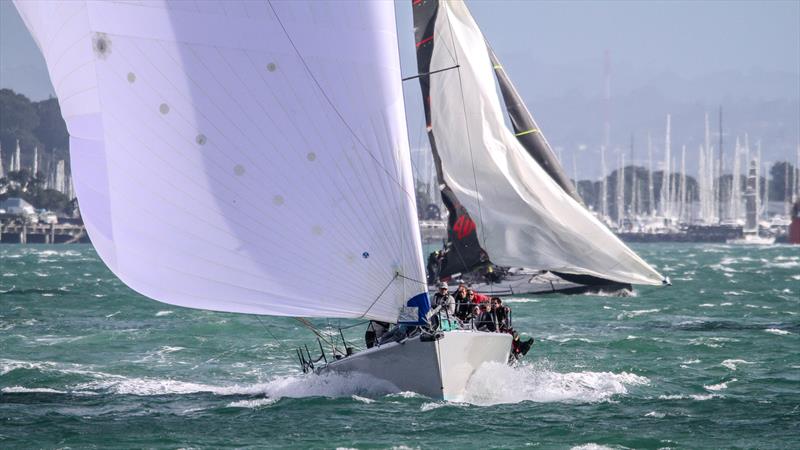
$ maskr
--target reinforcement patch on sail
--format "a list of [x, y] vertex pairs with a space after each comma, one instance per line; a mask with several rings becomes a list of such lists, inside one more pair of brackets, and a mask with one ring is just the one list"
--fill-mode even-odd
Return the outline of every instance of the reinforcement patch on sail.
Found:
[[435, 22], [430, 66], [432, 70], [457, 65], [457, 70], [442, 71], [429, 78], [430, 126], [436, 136], [437, 148], [443, 170], [443, 180], [474, 219], [479, 243], [496, 265], [553, 270], [566, 273], [581, 274], [632, 284], [661, 284], [663, 277], [620, 241], [553, 178], [521, 144], [513, 132], [506, 127], [503, 117], [504, 111], [495, 88], [495, 71], [483, 36], [463, 2], [439, 2]]
[[407, 299], [426, 290], [406, 130], [393, 3], [389, 2], [246, 1], [158, 2], [96, 2], [75, 0], [46, 2], [16, 1], [16, 6], [43, 53], [71, 136], [72, 167], [82, 214], [94, 246], [110, 269], [133, 289], [156, 300], [182, 306], [232, 312], [300, 316], [359, 317], [394, 322]]

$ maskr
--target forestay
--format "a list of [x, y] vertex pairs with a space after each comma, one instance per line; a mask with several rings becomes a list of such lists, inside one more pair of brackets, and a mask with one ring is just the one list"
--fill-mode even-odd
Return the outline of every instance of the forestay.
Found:
[[221, 311], [294, 316], [360, 317], [394, 321], [406, 300], [425, 290], [421, 252], [403, 106], [394, 12], [392, 2], [259, 2], [230, 0], [194, 2], [46, 2], [16, 1], [16, 6], [44, 55], [71, 137], [71, 164], [81, 211], [92, 241], [106, 265], [129, 286], [147, 296], [170, 304]]
[[[663, 277], [620, 241], [585, 208], [556, 183], [528, 153], [504, 123], [503, 112], [496, 90], [494, 70], [484, 38], [463, 2], [438, 2], [432, 39], [416, 45], [433, 45], [430, 71], [458, 67], [430, 75], [430, 95], [431, 123], [443, 169], [444, 180], [476, 221], [478, 241], [494, 263], [501, 266], [528, 267], [577, 274], [586, 274], [619, 282], [638, 284], [662, 284]], [[524, 130], [534, 134], [540, 130]]]

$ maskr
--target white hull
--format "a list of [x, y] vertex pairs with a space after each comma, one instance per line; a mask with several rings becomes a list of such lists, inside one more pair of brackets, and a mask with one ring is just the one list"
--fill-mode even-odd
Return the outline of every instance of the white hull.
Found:
[[454, 400], [463, 394], [471, 376], [481, 365], [487, 362], [507, 363], [510, 353], [512, 336], [504, 333], [493, 333], [463, 330], [444, 332], [441, 339], [429, 342], [421, 341], [419, 335], [408, 339], [401, 343], [394, 342], [377, 346], [331, 363], [321, 368], [319, 372], [332, 371], [343, 373], [362, 373], [390, 383], [399, 391], [411, 391], [436, 399]]

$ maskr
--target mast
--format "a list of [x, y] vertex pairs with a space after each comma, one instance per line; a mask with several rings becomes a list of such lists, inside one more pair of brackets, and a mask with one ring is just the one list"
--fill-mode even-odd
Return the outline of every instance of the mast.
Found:
[[793, 198], [793, 204], [799, 200], [800, 200], [800, 144], [798, 144], [796, 151], [796, 161], [794, 175], [795, 186]]
[[624, 153], [620, 152], [620, 155], [618, 159], [619, 166], [617, 180], [617, 198], [616, 202], [617, 210], [617, 220], [618, 226], [621, 230], [623, 224], [624, 212]]
[[721, 221], [723, 216], [722, 188], [721, 184], [721, 180], [724, 169], [723, 146], [723, 112], [721, 104], [719, 107], [719, 139], [718, 150], [719, 154], [718, 161], [718, 172], [716, 177], [717, 183], [718, 220]]
[[784, 176], [784, 190], [783, 194], [784, 198], [784, 215], [788, 216], [790, 212], [791, 203], [791, 185], [789, 179], [789, 163], [787, 160], [784, 164], [785, 171]]
[[610, 145], [610, 106], [611, 98], [610, 75], [611, 66], [610, 55], [610, 50], [604, 50], [604, 103], [604, 115], [603, 138], [603, 145], [608, 149]]
[[608, 209], [607, 194], [608, 196], [607, 183], [608, 180], [607, 171], [605, 153], [606, 146], [601, 146], [601, 210], [603, 219], [606, 220], [608, 217]]
[[749, 168], [745, 195], [746, 213], [745, 231], [750, 231], [757, 230], [757, 198], [756, 187], [758, 183], [757, 174], [757, 164], [755, 160], [749, 162]]
[[572, 166], [573, 172], [574, 186], [576, 187], [576, 191], [578, 188], [578, 178], [576, 160], [576, 156], [575, 152], [573, 152], [572, 157]]
[[667, 114], [666, 119], [665, 147], [664, 152], [664, 166], [661, 187], [661, 206], [662, 214], [665, 218], [669, 218], [670, 213], [669, 208], [670, 199], [669, 195], [670, 191], [670, 131], [671, 123], [670, 125], [671, 118], [670, 114]]
[[679, 220], [680, 216], [680, 200], [679, 191], [680, 179], [677, 173], [677, 157], [673, 156], [671, 167], [672, 167], [673, 176], [671, 178], [671, 182], [672, 190], [670, 195], [673, 203], [672, 210], [672, 215], [674, 219]]
[[648, 178], [647, 182], [648, 202], [648, 212], [651, 217], [655, 214], [655, 203], [653, 185], [653, 172], [652, 149], [652, 142], [650, 133], [648, 132], [647, 138], [648, 156]]
[[632, 188], [631, 197], [631, 201], [630, 216], [635, 217], [638, 213], [637, 198], [638, 196], [636, 167], [635, 164], [635, 158], [634, 135], [635, 134], [631, 133], [630, 142], [630, 155], [631, 159], [630, 162], [632, 169], [631, 182]]
[[[765, 182], [764, 181], [763, 206], [763, 217], [765, 220], [769, 218], [769, 179], [770, 173], [766, 170], [766, 166], [763, 162], [761, 155], [761, 141], [759, 141], [759, 171], [763, 170]], [[759, 181], [760, 184], [760, 178]]]
[[20, 164], [20, 146], [19, 139], [17, 139], [16, 142], [16, 148], [14, 153], [12, 157], [11, 167], [9, 171], [11, 172], [15, 172], [20, 170], [21, 169]]
[[[761, 175], [761, 150], [760, 139], [757, 143], [756, 170], [755, 175], [755, 201], [756, 221], [761, 215], [761, 185], [760, 181]], [[756, 223], [756, 229], [757, 227], [757, 221]]]
[[686, 150], [686, 146], [682, 145], [681, 166], [680, 184], [679, 193], [679, 213], [680, 221], [682, 222], [686, 220], [686, 174], [685, 176], [686, 170], [685, 160]]
[[740, 178], [740, 155], [741, 149], [739, 139], [737, 136], [735, 143], [733, 158], [733, 169], [731, 186], [730, 215], [734, 223], [738, 222], [740, 214], [741, 193], [740, 191], [741, 187]]
[[704, 155], [705, 169], [703, 174], [704, 180], [704, 184], [703, 189], [705, 198], [703, 212], [703, 221], [706, 223], [712, 223], [714, 220], [713, 216], [714, 206], [714, 192], [713, 161], [710, 140], [710, 129], [708, 112], [704, 115], [704, 145], [703, 149]]
[[35, 177], [37, 172], [38, 172], [38, 146], [35, 146], [34, 149], [31, 177]]

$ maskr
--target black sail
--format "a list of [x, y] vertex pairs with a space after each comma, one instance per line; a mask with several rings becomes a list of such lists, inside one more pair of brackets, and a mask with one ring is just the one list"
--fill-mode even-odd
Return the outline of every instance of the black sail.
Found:
[[431, 113], [429, 99], [430, 77], [435, 75], [429, 72], [446, 68], [430, 68], [434, 42], [434, 30], [439, 4], [439, 0], [412, 0], [419, 80], [422, 93], [427, 131], [443, 202], [449, 212], [448, 227], [448, 240], [447, 249], [438, 272], [439, 277], [443, 278], [458, 273], [465, 273], [489, 262], [486, 252], [481, 249], [478, 240], [475, 223], [444, 180], [441, 161], [437, 150], [435, 137], [431, 125]]
[[516, 137], [523, 147], [545, 171], [563, 190], [577, 201], [582, 204], [583, 202], [574, 185], [566, 175], [547, 141], [517, 91], [492, 49], [487, 42], [487, 48], [508, 114]]

